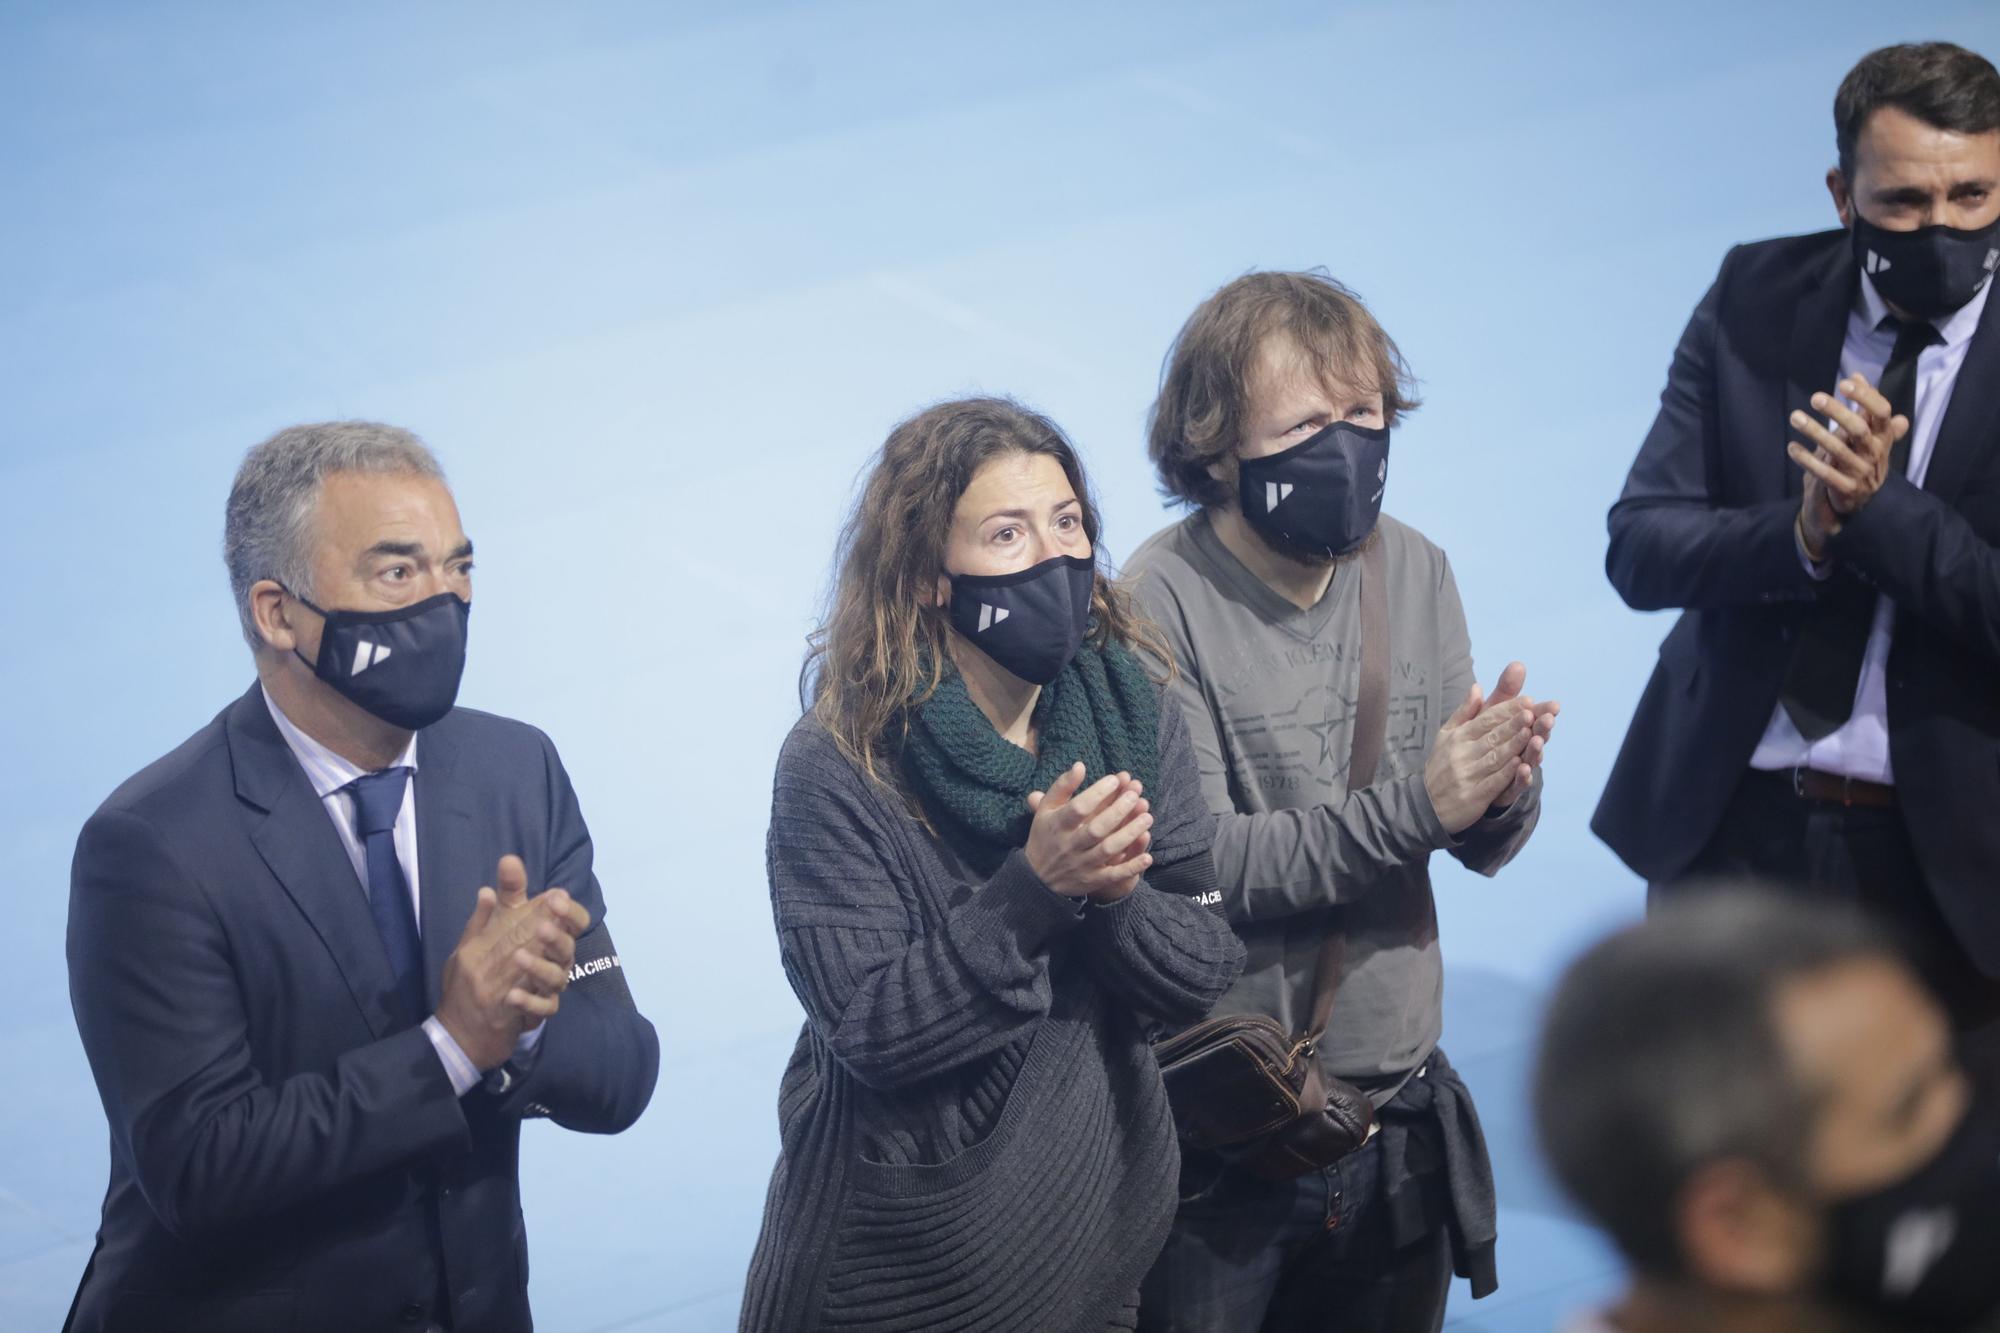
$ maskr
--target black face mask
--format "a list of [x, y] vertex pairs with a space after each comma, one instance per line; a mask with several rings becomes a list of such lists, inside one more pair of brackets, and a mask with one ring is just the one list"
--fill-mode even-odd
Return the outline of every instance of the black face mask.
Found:
[[1868, 222], [1854, 209], [1851, 233], [1855, 257], [1885, 300], [1921, 319], [1935, 319], [1952, 313], [1974, 298], [2000, 265], [2000, 218], [1979, 229], [1962, 230], [1940, 225], [1925, 226], [1912, 231], [1889, 231]]
[[1385, 487], [1390, 434], [1388, 428], [1372, 429], [1338, 421], [1296, 445], [1270, 456], [1239, 461], [1239, 503], [1245, 520], [1274, 546], [1307, 559], [1334, 559], [1356, 550], [1377, 525]]
[[395, 726], [416, 731], [437, 721], [452, 709], [465, 663], [469, 602], [449, 591], [407, 607], [385, 612], [326, 611], [294, 593], [294, 598], [324, 618], [317, 662], [308, 662], [319, 679], [367, 712]]
[[1831, 1249], [1827, 1285], [1838, 1296], [1884, 1315], [1895, 1327], [1938, 1329], [1968, 1328], [2000, 1307], [2000, 1125], [1993, 1108], [1976, 1104], [1938, 1154], [1912, 1175], [1881, 1190], [1834, 1204], [1830, 1212]]
[[953, 627], [1007, 671], [1030, 683], [1045, 685], [1054, 680], [1080, 647], [1087, 630], [1096, 575], [1095, 559], [1057, 556], [1012, 574], [988, 576], [948, 575], [951, 586], [948, 614]]

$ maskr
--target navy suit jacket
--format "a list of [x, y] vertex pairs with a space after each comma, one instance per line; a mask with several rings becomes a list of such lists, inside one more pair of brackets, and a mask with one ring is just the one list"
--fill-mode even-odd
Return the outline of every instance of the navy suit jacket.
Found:
[[[416, 1014], [405, 1013], [363, 891], [333, 824], [254, 687], [191, 739], [123, 784], [84, 825], [73, 864], [67, 948], [74, 1013], [109, 1123], [111, 1168], [98, 1239], [68, 1323], [78, 1333], [311, 1330], [342, 1333], [443, 1322], [458, 1331], [530, 1329], [527, 1258], [516, 1171], [520, 1119], [532, 1113], [584, 1132], [620, 1132], [642, 1113], [657, 1079], [658, 1039], [621, 988], [572, 986], [544, 1033], [530, 1071], [503, 1097], [479, 1088], [458, 1098]], [[422, 732], [415, 780], [427, 1005], [436, 1005], [442, 969], [501, 854], [522, 855], [532, 887], [563, 886], [592, 913], [592, 934], [606, 929], [588, 832], [554, 746], [531, 726], [462, 708]]]
[[[1656, 883], [1677, 878], [1708, 843], [1777, 705], [1798, 625], [1822, 590], [1801, 566], [1793, 532], [1804, 476], [1786, 455], [1791, 410], [1808, 410], [1810, 393], [1832, 390], [1859, 277], [1844, 230], [1744, 245], [1731, 251], [1681, 337], [1658, 414], [1609, 518], [1608, 577], [1631, 607], [1684, 609], [1665, 641], [1591, 825], [1631, 868]], [[1897, 603], [1886, 685], [1890, 749], [1901, 813], [1931, 891], [1963, 946], [1990, 976], [2000, 972], [2000, 683], [2000, 294], [1989, 299], [1960, 369], [1922, 488], [1895, 474], [1830, 544], [1838, 579], [1857, 578]]]

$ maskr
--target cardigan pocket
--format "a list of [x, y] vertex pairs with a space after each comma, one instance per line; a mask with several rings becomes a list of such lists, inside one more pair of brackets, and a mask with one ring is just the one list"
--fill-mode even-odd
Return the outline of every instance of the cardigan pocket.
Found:
[[1067, 1250], [1047, 1255], [1018, 1235], [1019, 1220], [1041, 1208], [1063, 1207], [1063, 1182], [1100, 1149], [1094, 1144], [1070, 1143], [1052, 1150], [1041, 1138], [1074, 1126], [1051, 1127], [1042, 1113], [1060, 1090], [1059, 1081], [1079, 1059], [1090, 1059], [1081, 1022], [1043, 1023], [1036, 1031], [1002, 1109], [980, 1141], [937, 1163], [885, 1164], [855, 1155], [834, 1233], [825, 1281], [820, 1329], [866, 1329], [873, 1333], [931, 1333], [938, 1329], [1056, 1328], [1074, 1276]]
[[1045, 1095], [1050, 1074], [1063, 1066], [1082, 1031], [1075, 1023], [1052, 1023], [1045, 1020], [1036, 1027], [1002, 1104], [984, 1133], [974, 1142], [936, 1162], [892, 1163], [876, 1161], [857, 1151], [850, 1179], [855, 1190], [885, 1200], [922, 1198], [946, 1192], [982, 1176], [1011, 1140], [1018, 1125]]

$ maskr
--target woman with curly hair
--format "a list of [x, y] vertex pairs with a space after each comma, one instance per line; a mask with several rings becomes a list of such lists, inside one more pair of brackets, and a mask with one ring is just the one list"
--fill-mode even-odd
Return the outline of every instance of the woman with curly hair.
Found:
[[1132, 1327], [1140, 1280], [1162, 1245], [1175, 1208], [1178, 1146], [1149, 1035], [1199, 1019], [1239, 972], [1243, 951], [1214, 907], [1211, 826], [1183, 721], [1134, 654], [1135, 642], [1159, 649], [1095, 563], [1098, 521], [1075, 450], [1050, 421], [1006, 399], [969, 399], [928, 408], [890, 433], [843, 535], [832, 605], [807, 658], [809, 709], [782, 747], [766, 856], [783, 966], [808, 1016], [778, 1095], [782, 1142], [740, 1318], [744, 1330], [1091, 1330]]

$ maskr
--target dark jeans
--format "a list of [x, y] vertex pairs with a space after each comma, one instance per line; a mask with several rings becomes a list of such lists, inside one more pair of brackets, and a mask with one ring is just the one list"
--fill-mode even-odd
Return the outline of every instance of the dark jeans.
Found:
[[1656, 903], [1687, 885], [1753, 877], [1811, 900], [1858, 907], [1871, 913], [1884, 925], [1943, 1002], [1959, 1032], [1963, 1056], [1970, 1070], [1989, 1089], [2000, 1093], [2000, 983], [1986, 976], [1961, 948], [1930, 894], [1898, 810], [1809, 801], [1794, 794], [1790, 773], [1748, 770], [1711, 840], [1680, 880], [1650, 886], [1649, 902]]
[[[1332, 1166], [1291, 1181], [1266, 1182], [1224, 1165], [1208, 1154], [1185, 1153], [1181, 1180], [1182, 1202], [1166, 1247], [1142, 1286], [1138, 1328], [1144, 1333], [1432, 1333], [1441, 1328], [1452, 1271], [1448, 1234], [1442, 1223], [1421, 1240], [1397, 1251], [1390, 1242], [1379, 1137]], [[1441, 1176], [1423, 1183], [1442, 1192]]]

